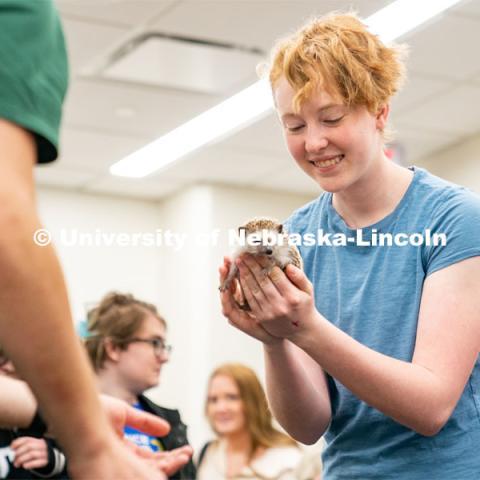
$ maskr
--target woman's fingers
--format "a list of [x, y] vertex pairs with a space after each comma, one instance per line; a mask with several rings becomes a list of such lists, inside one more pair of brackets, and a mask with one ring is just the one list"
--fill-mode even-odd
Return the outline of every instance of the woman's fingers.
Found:
[[179, 469], [189, 462], [193, 452], [192, 446], [186, 445], [170, 451], [163, 452], [159, 452], [156, 454], [157, 460], [157, 465], [168, 475], [172, 475]]
[[24, 451], [20, 453], [15, 452], [15, 457], [14, 464], [17, 468], [21, 467], [26, 468], [35, 468], [26, 466], [34, 462], [40, 466], [45, 466], [48, 462], [48, 456], [46, 451], [35, 449], [33, 450]]
[[21, 461], [19, 465], [14, 465], [18, 468], [21, 468], [29, 470], [30, 469], [42, 468], [46, 466], [48, 462], [49, 461], [45, 458], [41, 459], [40, 458], [38, 459], [33, 459], [28, 461], [22, 462]]

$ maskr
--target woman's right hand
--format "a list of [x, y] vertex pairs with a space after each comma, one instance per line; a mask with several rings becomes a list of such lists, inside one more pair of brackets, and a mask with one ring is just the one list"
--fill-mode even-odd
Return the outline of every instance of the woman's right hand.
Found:
[[23, 468], [28, 470], [32, 469], [36, 469], [44, 467], [48, 464], [48, 450], [46, 441], [42, 438], [37, 438], [25, 436], [17, 438], [11, 443], [10, 447], [15, 453], [14, 467], [19, 468]]
[[[247, 311], [241, 309], [235, 299], [235, 295], [239, 295], [238, 290], [238, 282], [236, 278], [232, 283], [229, 290], [220, 292], [220, 296], [222, 307], [222, 314], [228, 319], [229, 323], [243, 332], [267, 345], [273, 345], [282, 343], [283, 339], [272, 335], [265, 330], [258, 322], [252, 314]], [[221, 285], [227, 276], [232, 262], [229, 257], [224, 257], [224, 264], [219, 268], [220, 280]]]

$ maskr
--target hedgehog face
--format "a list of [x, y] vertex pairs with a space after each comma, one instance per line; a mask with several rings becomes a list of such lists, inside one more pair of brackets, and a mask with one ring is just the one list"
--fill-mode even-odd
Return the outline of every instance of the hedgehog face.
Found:
[[239, 228], [239, 233], [245, 235], [246, 251], [252, 254], [258, 255], [260, 254], [270, 256], [280, 247], [285, 245], [286, 237], [283, 230], [283, 225], [279, 222], [273, 219], [263, 218], [257, 218], [248, 222], [243, 226]]

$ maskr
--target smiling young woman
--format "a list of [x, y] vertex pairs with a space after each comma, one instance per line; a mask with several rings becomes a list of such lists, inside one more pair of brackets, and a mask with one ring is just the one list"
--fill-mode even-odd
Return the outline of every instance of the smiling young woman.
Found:
[[[294, 212], [286, 222], [287, 230], [304, 238], [319, 231], [354, 239], [359, 228], [365, 240], [379, 232], [392, 235], [424, 235], [427, 231], [445, 235], [448, 240], [443, 245], [415, 244], [387, 246], [348, 244], [344, 246], [299, 245], [305, 272], [288, 265], [285, 272], [275, 268], [266, 277], [260, 261], [246, 255], [236, 260], [240, 274], [240, 283], [251, 312], [240, 311], [230, 291], [221, 292], [223, 313], [235, 327], [264, 343], [268, 395], [273, 413], [288, 433], [300, 442], [313, 443], [326, 434], [323, 480], [353, 478], [422, 480], [426, 478], [475, 480], [480, 470], [480, 457], [477, 452], [480, 441], [480, 336], [478, 287], [480, 280], [480, 198], [468, 190], [441, 179], [418, 167], [405, 168], [391, 162], [385, 154], [390, 99], [400, 87], [403, 76], [403, 47], [385, 45], [352, 14], [333, 14], [314, 19], [275, 47], [269, 71], [270, 82], [288, 150], [295, 161], [324, 191], [317, 199]], [[226, 277], [231, 261], [227, 258], [220, 268], [220, 281]]]

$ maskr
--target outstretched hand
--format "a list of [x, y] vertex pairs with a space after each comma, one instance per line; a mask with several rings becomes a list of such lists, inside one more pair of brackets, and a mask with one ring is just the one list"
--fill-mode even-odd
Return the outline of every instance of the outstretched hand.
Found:
[[152, 414], [138, 410], [119, 399], [105, 395], [101, 395], [102, 405], [117, 435], [108, 444], [93, 455], [77, 459], [69, 464], [69, 471], [73, 478], [81, 480], [94, 478], [105, 479], [115, 478], [119, 480], [129, 480], [133, 478], [137, 480], [165, 480], [188, 462], [192, 452], [191, 447], [187, 446], [168, 452], [155, 453], [137, 446], [123, 439], [123, 430], [126, 425], [153, 436], [165, 436], [170, 430], [169, 424], [165, 421]]
[[158, 452], [154, 453], [154, 460], [158, 469], [170, 476], [176, 472], [182, 467], [188, 463], [193, 454], [193, 449], [190, 445], [186, 445], [173, 450], [169, 451]]
[[133, 428], [147, 434], [158, 437], [162, 437], [168, 434], [170, 430], [170, 425], [164, 420], [152, 414], [136, 409], [124, 401], [111, 396], [102, 394], [101, 399], [103, 407], [115, 431], [119, 437], [123, 438], [124, 427], [128, 425]]

